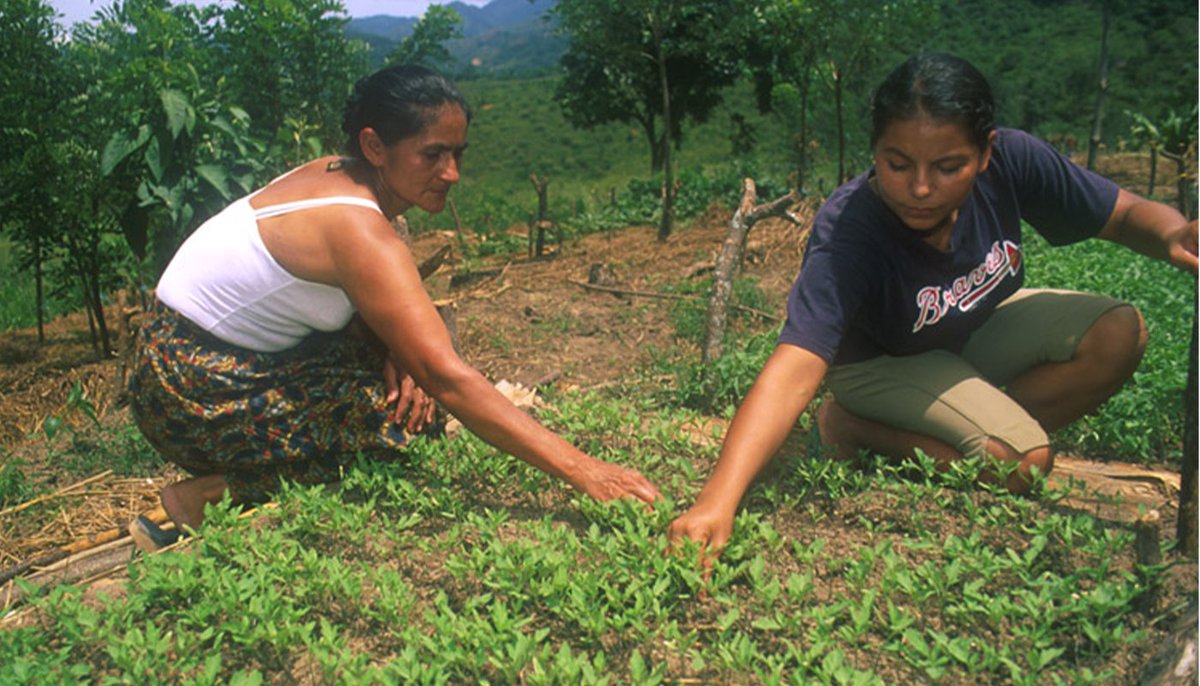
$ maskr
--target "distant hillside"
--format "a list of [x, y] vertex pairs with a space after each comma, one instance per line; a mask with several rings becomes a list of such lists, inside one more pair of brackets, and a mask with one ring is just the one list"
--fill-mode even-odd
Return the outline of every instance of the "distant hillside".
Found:
[[[449, 42], [447, 47], [455, 59], [454, 65], [445, 65], [444, 70], [456, 76], [545, 73], [556, 65], [566, 46], [566, 40], [555, 34], [553, 26], [543, 15], [555, 5], [556, 0], [494, 0], [481, 8], [455, 1], [448, 5], [463, 17], [462, 39]], [[419, 18], [378, 15], [351, 19], [346, 29], [348, 35], [364, 40], [370, 45], [372, 64], [380, 64], [399, 41], [410, 35]]]

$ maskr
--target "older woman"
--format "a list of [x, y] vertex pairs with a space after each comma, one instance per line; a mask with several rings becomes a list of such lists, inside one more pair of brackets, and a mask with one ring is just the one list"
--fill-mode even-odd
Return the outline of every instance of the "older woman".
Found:
[[[631, 496], [651, 502], [659, 491], [638, 472], [591, 458], [520, 411], [456, 354], [446, 329], [424, 289], [412, 256], [389, 221], [414, 206], [432, 213], [442, 211], [466, 150], [470, 111], [458, 90], [439, 74], [416, 66], [395, 66], [360, 80], [347, 104], [343, 127], [349, 138], [348, 156], [319, 159], [298, 167], [208, 220], [181, 247], [157, 284], [156, 318], [140, 333], [138, 365], [133, 378], [134, 417], [147, 439], [164, 457], [194, 475], [162, 490], [162, 505], [179, 530], [199, 527], [205, 507], [228, 492], [235, 503], [264, 500], [282, 477], [308, 484], [332, 480], [360, 454], [383, 459], [399, 456], [410, 434], [427, 425], [436, 399], [481, 438], [600, 500]], [[145, 548], [160, 545], [171, 538], [141, 517], [130, 528]], [[366, 335], [355, 335], [356, 322]]]

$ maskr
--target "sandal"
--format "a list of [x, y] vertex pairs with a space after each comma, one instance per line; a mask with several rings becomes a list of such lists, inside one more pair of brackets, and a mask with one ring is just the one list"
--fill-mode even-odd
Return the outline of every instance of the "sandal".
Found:
[[182, 536], [178, 529], [165, 530], [143, 515], [139, 515], [128, 527], [129, 533], [138, 547], [147, 554], [156, 552], [177, 542]]

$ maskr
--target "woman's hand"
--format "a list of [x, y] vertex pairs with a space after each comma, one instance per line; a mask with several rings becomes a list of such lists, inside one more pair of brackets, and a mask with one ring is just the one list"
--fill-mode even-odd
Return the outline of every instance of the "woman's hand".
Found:
[[658, 489], [638, 471], [588, 457], [589, 462], [580, 477], [572, 480], [574, 484], [580, 491], [601, 502], [627, 497], [634, 497], [650, 505], [662, 497]]
[[435, 408], [435, 401], [421, 389], [407, 373], [402, 373], [390, 357], [385, 362], [383, 371], [386, 395], [385, 400], [388, 405], [395, 403], [395, 409], [390, 411], [394, 422], [398, 424], [402, 423], [407, 411], [408, 421], [405, 430], [411, 434], [415, 434], [432, 422]]

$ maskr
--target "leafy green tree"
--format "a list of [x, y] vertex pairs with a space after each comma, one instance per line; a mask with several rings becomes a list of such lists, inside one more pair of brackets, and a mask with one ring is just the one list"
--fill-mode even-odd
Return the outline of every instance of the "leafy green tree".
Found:
[[808, 171], [810, 104], [813, 84], [824, 49], [822, 42], [824, 35], [817, 25], [819, 16], [813, 3], [807, 0], [751, 0], [741, 15], [753, 18], [751, 24], [743, 24], [745, 59], [755, 79], [759, 110], [773, 112], [793, 134], [795, 169], [794, 186], [803, 190]]
[[50, 193], [58, 177], [49, 149], [51, 141], [46, 132], [59, 132], [65, 126], [61, 52], [55, 45], [58, 35], [54, 11], [44, 0], [7, 0], [0, 7], [0, 179], [0, 227], [17, 243], [19, 267], [32, 271], [35, 281], [38, 340], [44, 342], [45, 265], [52, 251], [55, 226], [49, 215], [52, 208]]
[[431, 5], [413, 28], [412, 33], [403, 39], [385, 61], [389, 64], [420, 64], [432, 67], [442, 66], [453, 61], [453, 57], [444, 45], [446, 41], [462, 38], [462, 16], [448, 5]]
[[932, 3], [922, 0], [814, 0], [815, 16], [810, 26], [823, 34], [818, 39], [821, 49], [822, 68], [820, 72], [833, 94], [838, 183], [852, 176], [846, 161], [847, 93], [862, 93], [861, 102], [865, 103], [878, 66], [891, 63], [920, 47], [910, 42], [936, 24], [936, 16]]
[[671, 231], [674, 188], [670, 158], [671, 143], [681, 146], [684, 120], [704, 122], [721, 100], [721, 92], [738, 75], [737, 57], [728, 41], [726, 30], [735, 18], [735, 3], [725, 0], [684, 1], [680, 0], [560, 0], [554, 11], [569, 42], [562, 62], [565, 72], [556, 95], [568, 120], [577, 127], [589, 128], [617, 121], [641, 126], [651, 151], [651, 171], [664, 171], [663, 206], [659, 230], [659, 239], [665, 239]]
[[240, 105], [250, 115], [256, 136], [277, 142], [285, 156], [281, 166], [291, 166], [323, 151], [340, 147], [343, 136], [340, 129], [342, 109], [352, 84], [366, 72], [366, 45], [346, 38], [344, 28], [350, 19], [341, 0], [238, 0], [221, 12], [212, 34], [217, 73], [225, 74], [222, 101]]
[[101, 11], [99, 23], [78, 27], [70, 48], [87, 85], [81, 96], [89, 114], [82, 119], [80, 135], [97, 154], [92, 158], [96, 175], [103, 178], [110, 194], [103, 205], [118, 219], [130, 246], [138, 257], [152, 257], [152, 277], [157, 275], [183, 239], [196, 225], [218, 210], [236, 193], [248, 191], [269, 172], [264, 168], [265, 146], [248, 137], [249, 115], [226, 102], [229, 95], [222, 80], [211, 81], [200, 76], [216, 69], [211, 28], [220, 16], [218, 7], [171, 6], [159, 0], [130, 0]]
[[201, 91], [196, 105], [181, 91], [165, 88], [160, 94], [160, 107], [140, 112], [110, 138], [104, 149], [99, 169], [102, 175], [139, 179], [136, 195], [138, 209], [159, 216], [161, 232], [154, 244], [156, 273], [160, 272], [189, 232], [236, 197], [252, 190], [262, 178], [264, 145], [249, 134], [249, 116], [237, 107], [225, 107]]

